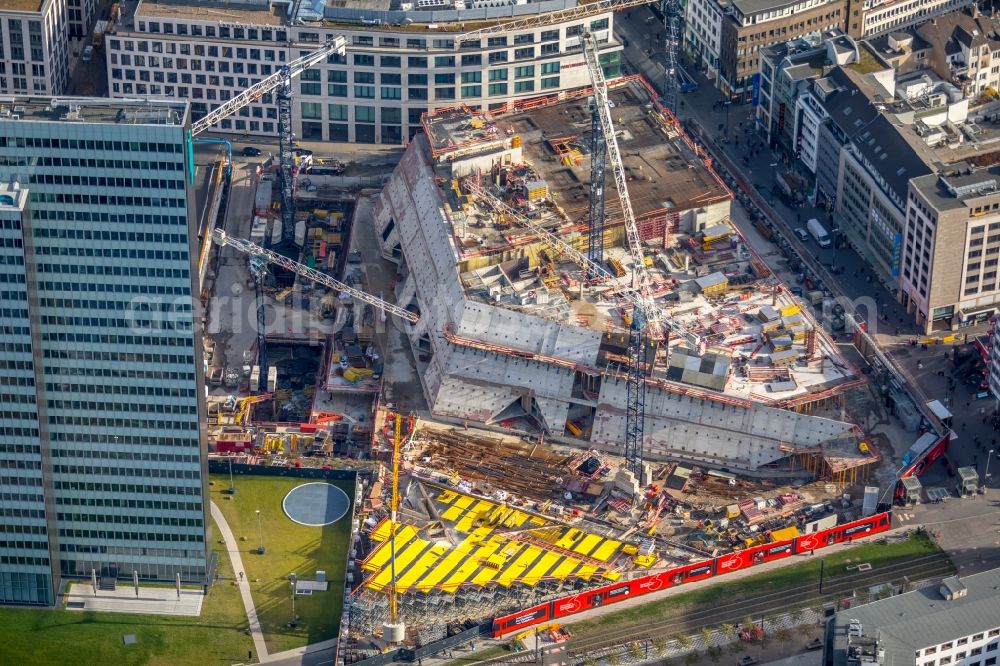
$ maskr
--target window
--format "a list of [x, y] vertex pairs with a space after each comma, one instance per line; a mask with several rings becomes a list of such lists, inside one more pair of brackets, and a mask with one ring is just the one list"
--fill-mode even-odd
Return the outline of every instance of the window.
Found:
[[[981, 633], [973, 635], [972, 640], [977, 641], [984, 639], [984, 633]], [[1000, 223], [990, 225], [990, 231], [1000, 229]], [[998, 229], [993, 229], [995, 225]]]
[[413, 85], [427, 85], [428, 81], [428, 76], [425, 74], [408, 74], [408, 84], [412, 86]]
[[440, 100], [451, 99], [455, 99], [455, 87], [451, 86], [446, 87], [435, 87], [435, 99]]
[[938, 651], [936, 646], [932, 647], [931, 647], [924, 650], [924, 656], [934, 654]]
[[560, 73], [560, 62], [551, 62], [549, 63], [543, 63], [541, 66], [541, 75]]
[[508, 85], [505, 83], [492, 83], [488, 85], [488, 93], [490, 96], [501, 95], [506, 95], [508, 90]]
[[501, 37], [492, 37], [488, 38], [487, 43], [488, 48], [502, 47], [507, 46], [508, 42], [506, 35]]
[[328, 110], [329, 120], [348, 121], [348, 105], [344, 104], [328, 104]]
[[489, 64], [503, 63], [508, 61], [508, 55], [507, 51], [499, 51], [495, 52], [490, 52], [488, 58]]
[[332, 70], [328, 72], [327, 81], [333, 83], [347, 83], [347, 71], [332, 71]]
[[609, 25], [609, 20], [606, 18], [602, 18], [591, 22], [590, 28], [594, 31], [607, 29]]
[[542, 31], [540, 35], [540, 41], [544, 42], [551, 41], [555, 41], [559, 39], [559, 30], [558, 29], [554, 30], [550, 30]]
[[461, 64], [463, 67], [470, 66], [478, 66], [482, 64], [482, 58], [481, 54], [466, 54], [461, 57]]
[[481, 97], [481, 86], [477, 85], [468, 85], [461, 87], [461, 96], [464, 98], [477, 97]]
[[434, 61], [435, 67], [455, 67], [455, 56], [435, 56]]
[[489, 71], [489, 81], [506, 81], [508, 77], [508, 70], [505, 68], [501, 69], [495, 69]]
[[987, 659], [983, 662], [983, 666], [993, 666], [996, 664], [997, 658], [995, 657], [991, 657]]
[[413, 68], [427, 68], [428, 64], [428, 60], [427, 57], [411, 56], [408, 59], [408, 67]]
[[524, 78], [533, 77], [535, 68], [532, 64], [528, 66], [521, 66], [515, 68], [515, 78]]
[[354, 66], [375, 66], [375, 60], [373, 55], [363, 54], [354, 54]]
[[454, 84], [456, 78], [454, 73], [436, 73], [434, 76], [434, 84]]
[[527, 80], [523, 81], [515, 81], [515, 93], [529, 92], [534, 91], [535, 86], [533, 80]]
[[408, 89], [407, 98], [411, 100], [424, 100], [428, 99], [427, 95], [428, 95], [426, 88], [422, 88], [410, 87]]
[[401, 68], [401, 56], [381, 56], [380, 61], [380, 66], [386, 68]]
[[[956, 645], [961, 646], [961, 645], [965, 645], [968, 643], [968, 639], [966, 636], [965, 638], [961, 638], [956, 641]], [[992, 238], [991, 241], [992, 243]]]
[[375, 83], [375, 76], [374, 72], [365, 72], [355, 71], [353, 75], [353, 79], [354, 83], [364, 83], [368, 84]]
[[380, 91], [380, 95], [382, 99], [392, 99], [396, 100], [401, 99], [401, 87], [389, 87], [383, 86]]
[[475, 71], [473, 72], [462, 72], [461, 77], [462, 83], [478, 83], [482, 81], [481, 71]]
[[554, 77], [542, 78], [541, 81], [541, 89], [549, 89], [558, 88], [560, 85], [560, 79], [559, 75]]
[[535, 47], [527, 47], [523, 48], [515, 49], [514, 54], [515, 60], [531, 59], [535, 57]]
[[359, 122], [375, 123], [375, 107], [369, 106], [357, 106], [355, 109], [355, 120]]
[[938, 663], [940, 666], [944, 666], [951, 663], [952, 659], [950, 656], [944, 656], [939, 659]]
[[300, 90], [301, 94], [306, 95], [321, 95], [321, 83], [302, 82], [300, 85]]
[[305, 119], [322, 119], [322, 105], [318, 103], [306, 102], [301, 102], [301, 116]]
[[380, 83], [384, 85], [401, 85], [402, 81], [401, 78], [401, 74], [397, 73], [381, 73], [380, 78]]
[[401, 117], [402, 113], [400, 108], [386, 107], [381, 108], [381, 119], [383, 123], [388, 123], [397, 124], [401, 123]]
[[359, 98], [370, 99], [375, 97], [375, 87], [368, 85], [354, 85], [354, 97]]
[[348, 88], [346, 84], [328, 84], [328, 90], [327, 95], [331, 97], [348, 97]]
[[558, 43], [549, 43], [541, 45], [541, 55], [552, 55], [560, 53], [560, 47]]

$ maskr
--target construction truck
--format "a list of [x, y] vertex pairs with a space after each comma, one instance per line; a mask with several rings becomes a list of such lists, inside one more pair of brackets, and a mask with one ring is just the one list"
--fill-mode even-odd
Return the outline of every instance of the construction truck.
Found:
[[101, 20], [96, 22], [91, 38], [91, 45], [95, 49], [101, 48], [103, 45], [105, 32], [108, 30], [108, 21], [104, 20]]

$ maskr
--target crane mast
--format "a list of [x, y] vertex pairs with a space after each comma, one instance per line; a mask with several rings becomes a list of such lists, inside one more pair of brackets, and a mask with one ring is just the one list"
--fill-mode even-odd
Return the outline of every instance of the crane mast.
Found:
[[664, 17], [665, 53], [665, 81], [663, 97], [664, 106], [678, 118], [679, 73], [679, 47], [681, 36], [681, 9], [679, 0], [662, 0], [661, 5]]
[[314, 269], [243, 239], [235, 238], [220, 229], [214, 229], [213, 234], [213, 239], [222, 246], [230, 246], [252, 257], [256, 257], [267, 262], [276, 264], [307, 279], [353, 297], [382, 310], [389, 314], [395, 315], [411, 323], [416, 323], [419, 319], [419, 315], [385, 301], [377, 297], [350, 286]]

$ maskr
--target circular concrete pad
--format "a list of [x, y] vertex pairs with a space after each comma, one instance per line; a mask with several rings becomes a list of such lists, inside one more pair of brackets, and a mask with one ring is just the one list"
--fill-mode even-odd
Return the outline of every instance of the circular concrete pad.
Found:
[[336, 486], [323, 482], [313, 482], [300, 485], [289, 491], [284, 498], [282, 503], [284, 512], [292, 521], [305, 526], [322, 526], [334, 523], [342, 518], [350, 508], [350, 500], [346, 493]]

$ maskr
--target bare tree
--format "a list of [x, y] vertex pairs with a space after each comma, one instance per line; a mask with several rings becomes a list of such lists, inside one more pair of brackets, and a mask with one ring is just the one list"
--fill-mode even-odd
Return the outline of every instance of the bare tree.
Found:
[[686, 650], [691, 648], [692, 642], [689, 636], [685, 634], [679, 634], [673, 638], [680, 648]]
[[737, 635], [737, 631], [735, 625], [731, 623], [725, 623], [719, 626], [719, 630], [722, 634], [728, 641], [732, 641], [736, 639]]
[[666, 652], [668, 645], [668, 640], [660, 636], [658, 636], [652, 639], [652, 643], [657, 652], [662, 655]]
[[780, 627], [775, 633], [775, 637], [779, 642], [779, 648], [783, 655], [783, 649], [784, 645], [791, 637], [791, 633], [788, 628], [784, 627]]
[[700, 633], [704, 641], [706, 648], [710, 647], [712, 643], [713, 636], [713, 632], [711, 628], [707, 627], [703, 627], [700, 629]]

